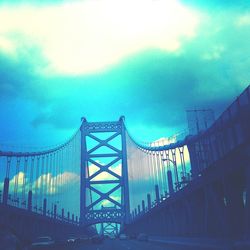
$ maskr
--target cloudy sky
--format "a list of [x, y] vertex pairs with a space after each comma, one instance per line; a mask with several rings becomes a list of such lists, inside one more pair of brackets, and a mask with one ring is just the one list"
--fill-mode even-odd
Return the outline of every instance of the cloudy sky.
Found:
[[199, 0], [95, 0], [73, 1], [52, 0], [34, 1], [23, 0], [9, 1], [1, 0], [0, 6], [0, 144], [19, 144], [45, 146], [53, 145], [62, 142], [74, 132], [80, 124], [80, 119], [83, 115], [90, 121], [118, 120], [120, 115], [125, 115], [127, 124], [131, 133], [141, 140], [154, 140], [164, 136], [168, 136], [186, 127], [186, 109], [195, 108], [213, 108], [217, 115], [250, 83], [250, 1], [246, 0], [231, 1]]

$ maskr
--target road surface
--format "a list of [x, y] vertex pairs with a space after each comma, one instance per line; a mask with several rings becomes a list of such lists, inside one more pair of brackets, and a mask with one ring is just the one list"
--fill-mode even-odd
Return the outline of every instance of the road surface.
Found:
[[172, 247], [171, 249], [164, 245], [148, 242], [144, 242], [136, 240], [121, 240], [117, 239], [113, 240], [106, 239], [103, 243], [99, 244], [87, 244], [80, 247], [74, 248], [74, 250], [174, 250]]

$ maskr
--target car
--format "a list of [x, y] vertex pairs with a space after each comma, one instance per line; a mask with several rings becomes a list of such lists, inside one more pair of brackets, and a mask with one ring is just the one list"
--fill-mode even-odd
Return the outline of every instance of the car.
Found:
[[76, 237], [71, 237], [67, 239], [67, 242], [73, 244], [80, 243], [80, 238]]
[[120, 234], [119, 237], [120, 240], [124, 240], [128, 239], [128, 236], [125, 234]]
[[51, 237], [47, 236], [41, 236], [43, 237], [38, 237], [31, 245], [30, 249], [42, 249], [46, 250], [48, 249], [52, 249], [52, 248], [55, 244], [55, 242]]
[[137, 237], [137, 240], [142, 241], [148, 241], [148, 235], [144, 233], [140, 233]]

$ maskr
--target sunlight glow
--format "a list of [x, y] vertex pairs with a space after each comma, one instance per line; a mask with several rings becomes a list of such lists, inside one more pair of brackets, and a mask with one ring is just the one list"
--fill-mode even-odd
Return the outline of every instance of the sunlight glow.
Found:
[[53, 5], [49, 7], [41, 6], [24, 5], [8, 7], [2, 7], [0, 10], [0, 22], [5, 25], [0, 25], [0, 50], [6, 53], [11, 49], [13, 52], [18, 47], [21, 40], [27, 48], [32, 47], [39, 48], [44, 61], [39, 66], [39, 72], [49, 74], [88, 74], [103, 70], [119, 62], [130, 55], [145, 50], [155, 48], [170, 52], [174, 52], [178, 50], [186, 39], [190, 39], [195, 36], [200, 17], [198, 13], [175, 0], [168, 1], [160, 0], [156, 1], [148, 0], [138, 0], [134, 1], [130, 0], [123, 1], [111, 0], [104, 0], [100, 1], [88, 0], [57, 5]]

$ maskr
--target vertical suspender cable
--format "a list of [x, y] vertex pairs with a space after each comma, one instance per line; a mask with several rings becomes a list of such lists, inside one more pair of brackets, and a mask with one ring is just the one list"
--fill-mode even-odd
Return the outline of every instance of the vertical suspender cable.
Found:
[[[44, 194], [46, 198], [47, 202], [48, 205], [48, 183], [49, 175], [48, 171], [50, 170], [48, 170], [49, 164], [49, 156], [47, 153], [46, 157], [45, 166], [45, 194]], [[47, 215], [47, 212], [46, 213]]]
[[20, 161], [21, 161], [20, 157], [17, 157], [16, 168], [15, 182], [14, 187], [14, 203], [17, 204], [17, 207], [19, 203], [18, 194], [19, 175]]
[[178, 187], [179, 183], [178, 172], [177, 168], [176, 155], [176, 149], [172, 149], [171, 151], [172, 153], [172, 157], [174, 165], [175, 182], [175, 185], [178, 190], [179, 185]]
[[37, 163], [36, 168], [36, 176], [35, 191], [35, 211], [37, 211], [38, 207], [38, 190], [39, 186], [37, 185], [39, 185], [38, 180], [39, 182], [39, 171], [40, 165], [39, 167], [40, 163], [40, 156], [37, 156], [36, 160], [37, 158], [36, 165]]
[[160, 162], [159, 155], [160, 155], [158, 150], [157, 152], [156, 150], [156, 164], [158, 172], [159, 180], [159, 188], [160, 200], [163, 192], [163, 188], [162, 175]]
[[160, 151], [160, 161], [161, 169], [163, 180], [163, 187], [164, 195], [166, 198], [167, 194], [167, 184], [165, 171], [165, 167], [163, 161], [163, 152], [165, 151]]
[[[6, 178], [4, 181], [5, 183], [5, 180], [8, 182], [8, 187], [5, 187], [4, 185], [4, 189], [5, 189], [3, 194], [4, 198], [3, 196], [3, 202], [7, 202], [5, 203], [8, 204], [8, 201], [10, 197], [9, 186], [10, 171], [11, 165], [11, 160], [12, 158], [8, 156], [7, 155], [7, 159], [6, 174]], [[8, 197], [7, 195], [8, 193]], [[7, 190], [9, 191], [6, 191]]]
[[6, 178], [9, 178], [10, 174], [11, 161], [11, 157], [8, 156], [7, 159], [6, 175]]
[[[41, 208], [42, 210], [43, 203], [44, 193], [43, 195], [44, 190], [42, 189], [44, 189], [43, 184], [44, 186], [44, 170], [45, 160], [45, 156], [42, 156], [42, 164], [41, 168], [40, 183], [40, 210]], [[42, 212], [41, 210], [39, 211]]]
[[56, 200], [56, 187], [57, 189], [56, 185], [57, 175], [56, 167], [55, 156], [55, 151], [53, 154], [53, 168], [54, 178], [52, 179], [53, 181], [53, 202], [55, 206]]
[[29, 186], [29, 191], [32, 191], [33, 183], [33, 179], [34, 165], [35, 158], [33, 157], [32, 156], [31, 161], [30, 175]]
[[[49, 200], [48, 204], [49, 208], [51, 208], [52, 202], [52, 197], [53, 193], [52, 186], [52, 176], [53, 178], [52, 171], [52, 159], [53, 155], [52, 152], [49, 156], [49, 171], [48, 190], [49, 194], [48, 196]], [[53, 208], [50, 212], [50, 213], [52, 217]]]
[[25, 205], [25, 200], [26, 186], [26, 182], [27, 174], [28, 170], [27, 172], [28, 164], [28, 157], [25, 157], [24, 166], [23, 182], [22, 185], [22, 205]]

